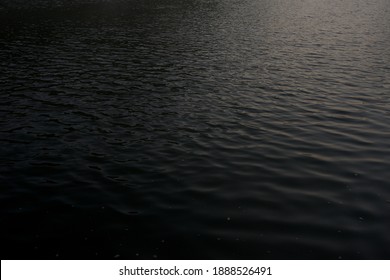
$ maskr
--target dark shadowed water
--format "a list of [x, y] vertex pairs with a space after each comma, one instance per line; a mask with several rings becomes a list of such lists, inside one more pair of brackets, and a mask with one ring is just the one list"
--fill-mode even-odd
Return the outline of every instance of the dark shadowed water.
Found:
[[0, 0], [0, 191], [1, 258], [103, 258], [148, 259], [152, 258], [321, 259], [390, 258], [390, 0], [94, 0], [30, 0]]

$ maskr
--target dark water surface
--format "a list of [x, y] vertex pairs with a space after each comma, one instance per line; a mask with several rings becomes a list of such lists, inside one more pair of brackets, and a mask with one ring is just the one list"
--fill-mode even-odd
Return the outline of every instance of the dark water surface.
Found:
[[54, 1], [2, 0], [0, 4], [0, 191], [1, 258], [143, 258], [151, 258], [320, 259], [390, 258], [390, 0], [202, 0]]

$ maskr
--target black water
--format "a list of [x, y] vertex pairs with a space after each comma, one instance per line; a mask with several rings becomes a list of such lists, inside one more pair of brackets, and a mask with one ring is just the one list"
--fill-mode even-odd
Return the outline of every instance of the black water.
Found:
[[105, 1], [3, 0], [0, 4], [0, 194], [0, 258], [68, 259], [204, 258], [239, 259], [353, 259], [390, 258], [390, 0], [110, 0]]

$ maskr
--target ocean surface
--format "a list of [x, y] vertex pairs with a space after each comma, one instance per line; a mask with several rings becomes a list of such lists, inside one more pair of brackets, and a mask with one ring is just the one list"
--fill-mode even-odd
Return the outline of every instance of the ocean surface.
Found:
[[180, 0], [61, 0], [0, 0], [0, 259], [350, 259], [390, 259], [390, 0]]

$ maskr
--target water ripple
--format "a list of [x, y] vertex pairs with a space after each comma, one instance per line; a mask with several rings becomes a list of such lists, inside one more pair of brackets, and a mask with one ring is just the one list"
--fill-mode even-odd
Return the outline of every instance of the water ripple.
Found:
[[390, 99], [389, 6], [386, 0], [311, 1], [153, 0], [4, 1], [0, 5], [0, 86], [2, 97], [0, 103], [0, 176], [1, 180], [0, 207], [2, 231], [2, 258], [112, 258], [118, 254], [125, 259], [140, 258], [185, 258], [288, 259], [389, 258], [390, 183]]

